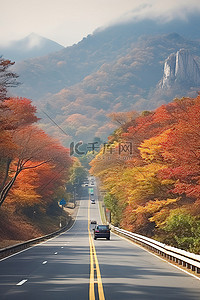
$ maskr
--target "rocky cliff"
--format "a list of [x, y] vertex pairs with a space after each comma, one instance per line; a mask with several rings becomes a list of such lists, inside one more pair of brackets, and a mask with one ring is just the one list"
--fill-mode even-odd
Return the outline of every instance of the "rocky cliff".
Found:
[[193, 87], [200, 87], [200, 68], [193, 55], [191, 55], [189, 51], [184, 49], [182, 49], [173, 54], [171, 54], [166, 60], [164, 64], [164, 72], [163, 77], [159, 84], [159, 87], [163, 89], [173, 88], [176, 87], [183, 86], [188, 88]]

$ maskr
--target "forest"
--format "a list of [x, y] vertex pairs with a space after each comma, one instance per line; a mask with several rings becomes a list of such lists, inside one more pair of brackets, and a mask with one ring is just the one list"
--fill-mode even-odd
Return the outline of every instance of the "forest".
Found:
[[[80, 161], [87, 167], [90, 159], [90, 173], [97, 177], [100, 184], [100, 189], [105, 193], [104, 202], [107, 208], [111, 213], [111, 221], [113, 225], [151, 237], [170, 245], [197, 253], [200, 251], [200, 124], [200, 94], [195, 98], [185, 97], [160, 106], [156, 110], [139, 112], [135, 111], [123, 112], [114, 112], [109, 114], [111, 121], [118, 127], [108, 138], [108, 142], [103, 144], [99, 152], [94, 155], [89, 154], [79, 159], [70, 155], [68, 148], [42, 130], [36, 108], [30, 99], [17, 97], [7, 97], [7, 88], [18, 86], [18, 75], [9, 71], [12, 61], [1, 58], [0, 63], [0, 209], [0, 237], [4, 239], [8, 236], [16, 242], [16, 235], [19, 240], [29, 239], [52, 229], [48, 226], [56, 216], [60, 216], [60, 209], [57, 203], [63, 198], [68, 201], [74, 191], [74, 187], [86, 177], [87, 173]], [[54, 229], [59, 225], [54, 224]]]
[[167, 244], [196, 253], [200, 252], [200, 126], [200, 94], [195, 98], [187, 98], [175, 99], [168, 104], [162, 105], [153, 111], [121, 113], [113, 113], [109, 116], [120, 126], [108, 137], [108, 143], [104, 145], [99, 153], [91, 162], [91, 173], [99, 178], [101, 189], [105, 193], [104, 200], [107, 210], [111, 210], [111, 221], [113, 225], [154, 238]]
[[28, 239], [54, 231], [59, 228], [59, 224], [61, 209], [57, 204], [63, 198], [68, 202], [71, 195], [71, 190], [79, 177], [84, 178], [86, 174], [77, 159], [70, 157], [69, 150], [61, 145], [59, 141], [51, 137], [40, 128], [39, 120], [37, 116], [37, 109], [32, 103], [30, 99], [15, 97], [7, 97], [7, 90], [10, 86], [14, 87], [18, 85], [18, 75], [10, 71], [10, 66], [14, 63], [1, 57], [0, 62], [0, 175], [0, 234], [1, 240], [14, 240], [15, 242]]

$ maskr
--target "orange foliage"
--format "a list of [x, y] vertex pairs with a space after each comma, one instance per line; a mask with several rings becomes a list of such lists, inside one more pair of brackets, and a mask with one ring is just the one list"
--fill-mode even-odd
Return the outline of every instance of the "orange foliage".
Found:
[[[128, 229], [148, 234], [152, 234], [156, 226], [162, 228], [172, 209], [183, 208], [195, 215], [200, 214], [200, 105], [200, 95], [194, 99], [184, 98], [180, 100], [176, 99], [171, 103], [162, 106], [152, 112], [145, 112], [130, 122], [124, 124], [109, 137], [110, 147], [114, 148], [113, 153], [104, 153], [103, 149], [91, 163], [91, 172], [100, 178], [103, 190], [105, 190], [112, 196], [109, 198], [111, 208], [114, 203], [119, 206], [119, 211], [122, 207], [121, 220], [121, 226]], [[131, 160], [124, 160], [119, 158], [116, 153], [122, 143], [132, 143], [132, 151]], [[116, 207], [113, 214], [117, 211]]]
[[[5, 101], [2, 107], [0, 143], [0, 149], [1, 161], [3, 162], [1, 171], [4, 177], [1, 179], [0, 194], [0, 205], [2, 205], [11, 189], [13, 189], [10, 199], [15, 197], [15, 202], [28, 203], [32, 205], [37, 202], [43, 197], [50, 197], [57, 186], [64, 184], [64, 180], [67, 180], [67, 174], [72, 161], [69, 155], [69, 150], [65, 148], [56, 140], [48, 136], [45, 132], [32, 123], [37, 122], [38, 118], [35, 116], [36, 108], [32, 105], [30, 100], [23, 98], [12, 98]], [[42, 186], [47, 185], [48, 182], [48, 189], [42, 189]], [[49, 178], [52, 178], [52, 185], [49, 181]]]

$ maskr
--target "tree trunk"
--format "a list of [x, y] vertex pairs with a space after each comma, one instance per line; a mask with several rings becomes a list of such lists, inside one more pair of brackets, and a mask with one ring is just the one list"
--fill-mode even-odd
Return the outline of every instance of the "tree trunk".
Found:
[[8, 158], [6, 164], [6, 169], [4, 178], [2, 184], [0, 186], [0, 193], [2, 191], [6, 183], [8, 176], [9, 168], [12, 161], [12, 159]]
[[16, 172], [13, 178], [5, 185], [1, 191], [0, 196], [0, 207], [1, 207], [6, 198], [9, 191], [12, 187], [15, 182], [15, 181], [17, 177], [20, 172], [19, 170], [18, 172]]

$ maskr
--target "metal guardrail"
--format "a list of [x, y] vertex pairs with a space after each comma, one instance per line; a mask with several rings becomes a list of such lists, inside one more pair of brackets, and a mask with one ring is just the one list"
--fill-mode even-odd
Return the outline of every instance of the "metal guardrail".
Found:
[[192, 253], [173, 247], [169, 246], [157, 241], [147, 237], [127, 231], [111, 225], [111, 227], [112, 231], [124, 236], [130, 239], [156, 253], [173, 262], [175, 262], [199, 274], [200, 272], [200, 255], [199, 255]]
[[56, 236], [65, 231], [70, 227], [72, 226], [74, 220], [70, 219], [67, 225], [64, 227], [52, 233], [33, 239], [29, 240], [25, 242], [21, 243], [11, 246], [1, 249], [0, 250], [0, 259], [1, 259], [8, 256], [23, 250], [41, 242], [47, 240]]

